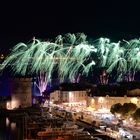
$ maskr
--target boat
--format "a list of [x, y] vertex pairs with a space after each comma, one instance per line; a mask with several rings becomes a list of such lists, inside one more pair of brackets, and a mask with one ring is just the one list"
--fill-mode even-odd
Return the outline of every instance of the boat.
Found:
[[36, 134], [40, 137], [47, 136], [71, 136], [75, 133], [74, 132], [68, 131], [63, 130], [59, 128], [60, 129], [56, 128], [57, 129], [53, 128], [53, 129], [48, 130], [50, 129], [46, 129], [46, 131], [40, 131]]
[[62, 137], [57, 136], [59, 137], [54, 140], [66, 140]]
[[71, 122], [66, 122], [66, 124], [65, 122], [61, 128], [56, 127], [56, 128], [49, 127], [45, 128], [45, 131], [40, 131], [36, 134], [39, 136], [45, 136], [56, 135], [61, 136], [70, 135], [74, 135], [79, 133], [83, 131], [83, 128], [77, 128], [79, 127]]
[[64, 123], [62, 127], [62, 129], [69, 131], [72, 131], [70, 130], [77, 132], [82, 132], [84, 128], [78, 128], [80, 127], [73, 122], [69, 121], [68, 121]]

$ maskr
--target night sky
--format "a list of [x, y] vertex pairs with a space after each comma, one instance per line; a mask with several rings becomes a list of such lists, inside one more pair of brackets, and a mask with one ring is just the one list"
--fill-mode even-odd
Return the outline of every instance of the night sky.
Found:
[[140, 34], [140, 18], [139, 3], [134, 0], [130, 2], [128, 1], [122, 0], [123, 2], [118, 0], [114, 0], [110, 1], [104, 0], [104, 2], [100, 0], [85, 0], [84, 2], [80, 1], [66, 0], [65, 1], [59, 0], [55, 1], [43, 0], [34, 1], [28, 0], [28, 2], [19, 0], [21, 1], [16, 2], [17, 1], [10, 1], [6, 2], [0, 4], [0, 53], [7, 53], [9, 49], [15, 45], [19, 42], [26, 42], [32, 39], [33, 35], [37, 38], [45, 39], [52, 38], [60, 34], [69, 33], [84, 32], [89, 38], [96, 39], [100, 37], [107, 37], [115, 41], [125, 39], [127, 40], [135, 38], [139, 38]]
[[120, 40], [125, 39], [127, 40], [140, 37], [140, 5], [138, 1], [132, 0], [100, 0], [40, 0], [33, 0], [35, 1], [30, 0], [26, 1], [18, 0], [18, 2], [13, 0], [8, 1], [4, 0], [4, 2], [0, 1], [0, 53], [8, 54], [10, 49], [15, 45], [20, 42], [27, 42], [35, 36], [36, 38], [48, 40], [47, 39], [55, 38], [58, 34], [73, 33], [82, 32], [86, 34], [89, 38], [94, 40], [101, 37], [107, 37], [114, 41], [118, 42]]

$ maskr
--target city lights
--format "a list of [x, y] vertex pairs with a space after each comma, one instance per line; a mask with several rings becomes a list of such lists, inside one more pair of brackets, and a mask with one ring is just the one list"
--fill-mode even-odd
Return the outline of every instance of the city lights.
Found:
[[134, 98], [131, 98], [131, 102], [135, 104], [139, 103], [138, 102], [138, 99], [136, 97], [132, 97]]

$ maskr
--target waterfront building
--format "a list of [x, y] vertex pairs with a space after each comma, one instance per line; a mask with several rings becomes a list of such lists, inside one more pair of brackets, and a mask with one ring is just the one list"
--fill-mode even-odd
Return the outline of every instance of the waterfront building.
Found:
[[140, 106], [140, 97], [139, 99], [140, 93], [140, 89], [139, 84], [137, 87], [134, 83], [135, 86], [129, 86], [134, 84], [132, 83], [127, 83], [125, 86], [124, 83], [119, 83], [121, 84], [111, 85], [101, 85], [93, 86], [86, 88], [84, 86], [80, 87], [78, 87], [78, 84], [69, 84], [61, 86], [55, 90], [51, 93], [50, 94], [50, 102], [52, 103], [62, 105], [60, 104], [74, 106], [79, 105], [83, 105], [84, 107], [91, 108], [96, 111], [105, 111], [109, 112], [112, 105], [118, 103], [124, 104], [125, 103], [135, 103], [139, 108]]
[[68, 106], [73, 107], [80, 106], [87, 107], [87, 103], [88, 93], [90, 89], [90, 86], [84, 85], [85, 84], [71, 83], [69, 84], [62, 84], [55, 89], [51, 94], [50, 92], [50, 102], [56, 104], [63, 104], [63, 106]]
[[[7, 84], [7, 88], [9, 93], [8, 94], [10, 95], [7, 97], [9, 98], [5, 97], [6, 99], [1, 102], [0, 101], [0, 106], [3, 108], [12, 109], [22, 107], [20, 108], [29, 107], [32, 105], [32, 99], [31, 82], [31, 78], [12, 78], [6, 81], [8, 82], [4, 84]], [[4, 92], [4, 90], [1, 91]], [[1, 88], [3, 88], [2, 86]], [[3, 97], [4, 99], [4, 96]]]
[[140, 107], [140, 88], [139, 84], [134, 84], [133, 86], [133, 83], [125, 83], [125, 86], [124, 83], [121, 83], [117, 85], [101, 85], [97, 86], [94, 90], [89, 93], [87, 104], [88, 102], [88, 105], [86, 105], [94, 108], [94, 110], [107, 110], [109, 111], [112, 105], [117, 103], [121, 103], [123, 105], [125, 103], [133, 103]]

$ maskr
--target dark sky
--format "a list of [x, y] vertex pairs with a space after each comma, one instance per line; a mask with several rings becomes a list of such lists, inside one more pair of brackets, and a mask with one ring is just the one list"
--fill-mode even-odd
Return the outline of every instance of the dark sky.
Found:
[[122, 1], [116, 0], [109, 1], [107, 0], [86, 0], [82, 1], [74, 0], [76, 1], [70, 0], [64, 0], [66, 1], [58, 0], [52, 1], [46, 0], [39, 0], [33, 1], [29, 0], [27, 2], [21, 0], [17, 1], [12, 0], [8, 2], [1, 2], [0, 7], [0, 50], [2, 53], [8, 50], [19, 42], [27, 42], [34, 36], [37, 38], [47, 39], [48, 38], [54, 38], [56, 35], [71, 32], [69, 33], [83, 32], [91, 38], [95, 39], [101, 37], [108, 37], [116, 41], [124, 39], [128, 40], [134, 38], [139, 38], [140, 34], [140, 5], [137, 1], [133, 0], [129, 1], [121, 0]]

